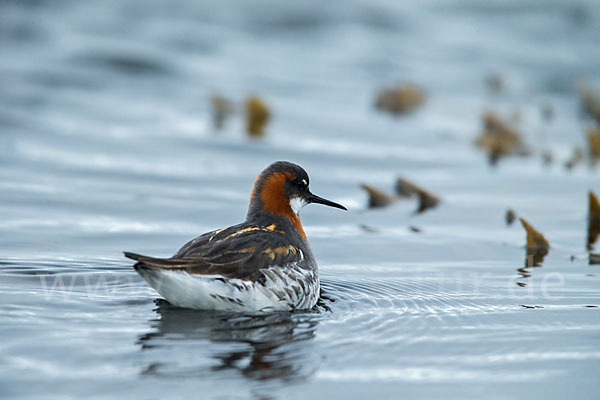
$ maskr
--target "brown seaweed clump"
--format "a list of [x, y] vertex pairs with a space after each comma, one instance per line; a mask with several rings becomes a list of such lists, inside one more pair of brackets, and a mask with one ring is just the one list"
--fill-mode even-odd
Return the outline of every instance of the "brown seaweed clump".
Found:
[[258, 97], [253, 95], [248, 97], [245, 102], [245, 107], [246, 127], [247, 133], [251, 136], [256, 137], [264, 135], [264, 129], [270, 118], [271, 114], [269, 109], [265, 101]]
[[403, 178], [398, 178], [395, 185], [396, 192], [398, 196], [407, 197], [414, 195], [418, 196], [419, 202], [417, 213], [422, 213], [428, 209], [436, 207], [440, 203], [440, 198], [434, 194], [424, 189], [412, 182]]
[[600, 157], [600, 127], [594, 127], [587, 130], [587, 139], [590, 157], [591, 157], [592, 161], [597, 161]]
[[382, 90], [378, 93], [375, 104], [376, 108], [382, 111], [388, 112], [395, 115], [401, 115], [412, 111], [423, 104], [426, 96], [423, 90], [414, 84], [404, 84], [391, 88]]
[[592, 251], [594, 248], [594, 244], [600, 235], [600, 203], [597, 196], [594, 192], [590, 190], [589, 193], [589, 201], [588, 222], [587, 243], [587, 247], [588, 251]]
[[440, 201], [438, 197], [430, 192], [422, 190], [417, 193], [419, 199], [419, 203], [417, 213], [422, 213], [428, 209], [436, 207]]
[[491, 163], [495, 164], [501, 157], [517, 153], [527, 153], [522, 139], [522, 135], [501, 119], [497, 114], [492, 111], [486, 110], [482, 116], [483, 130], [476, 139], [476, 145], [488, 153]]
[[417, 194], [421, 190], [422, 190], [419, 186], [408, 180], [403, 178], [398, 178], [396, 182], [395, 189], [397, 195], [403, 197], [410, 197]]
[[381, 190], [366, 184], [360, 184], [361, 188], [365, 190], [369, 194], [368, 207], [371, 208], [380, 208], [385, 207], [398, 200], [395, 196], [389, 194]]
[[359, 186], [369, 194], [368, 208], [378, 208], [385, 207], [403, 198], [417, 196], [419, 203], [416, 213], [421, 213], [428, 209], [435, 207], [439, 204], [440, 198], [434, 194], [403, 178], [399, 178], [396, 183], [396, 195], [390, 194], [378, 189], [364, 183]]
[[526, 260], [525, 267], [539, 266], [543, 261], [546, 255], [548, 254], [550, 246], [546, 238], [529, 223], [521, 217], [520, 220], [527, 233], [526, 256]]
[[600, 99], [594, 92], [591, 87], [585, 84], [581, 84], [578, 86], [578, 90], [582, 107], [585, 112], [589, 115], [596, 120], [597, 123], [600, 123]]
[[212, 108], [212, 112], [213, 126], [218, 130], [222, 129], [227, 118], [229, 118], [234, 112], [234, 107], [232, 102], [226, 98], [218, 94], [213, 94], [210, 98], [210, 103]]

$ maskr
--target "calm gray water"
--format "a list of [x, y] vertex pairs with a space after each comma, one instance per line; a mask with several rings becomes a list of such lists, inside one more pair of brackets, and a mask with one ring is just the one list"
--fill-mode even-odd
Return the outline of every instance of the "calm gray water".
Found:
[[[598, 398], [600, 394], [600, 266], [589, 265], [586, 244], [587, 190], [600, 191], [599, 170], [581, 166], [568, 173], [563, 165], [575, 146], [583, 146], [585, 126], [573, 86], [579, 78], [600, 89], [600, 4], [595, 0], [424, 1], [262, 2], [20, 0], [0, 3], [0, 398], [46, 399], [113, 398], [443, 398]], [[258, 316], [218, 314], [178, 309], [164, 303], [136, 274], [121, 250], [167, 257], [197, 234], [239, 222], [245, 217], [248, 196], [256, 174], [274, 160], [297, 161], [310, 173], [313, 192], [349, 206], [349, 213], [314, 205], [302, 210], [304, 225], [319, 263], [328, 311]], [[495, 169], [473, 145], [485, 107], [507, 116], [520, 111], [519, 127], [535, 150], [534, 156], [502, 159]], [[238, 101], [257, 92], [270, 103], [274, 116], [264, 139], [247, 140], [239, 115], [220, 132], [213, 131], [207, 98], [215, 91]], [[416, 216], [414, 199], [380, 210], [367, 210], [361, 181], [391, 191], [398, 175], [419, 183], [443, 197], [440, 207]], [[428, 91], [427, 103], [415, 113], [397, 119], [379, 113], [371, 107], [377, 90], [393, 82], [416, 82]], [[507, 228], [503, 214], [509, 206], [544, 233], [553, 247], [541, 266], [523, 273], [525, 233], [518, 222]], [[484, 79], [494, 72], [503, 75], [507, 88], [503, 94], [490, 94]], [[551, 149], [556, 162], [544, 167], [537, 151]], [[539, 110], [546, 103], [554, 108], [554, 119], [545, 122]]]

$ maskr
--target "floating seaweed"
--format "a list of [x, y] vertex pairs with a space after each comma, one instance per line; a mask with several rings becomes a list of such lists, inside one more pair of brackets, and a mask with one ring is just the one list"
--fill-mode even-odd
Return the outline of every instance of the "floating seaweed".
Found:
[[414, 195], [418, 196], [419, 202], [417, 213], [421, 213], [428, 209], [436, 207], [440, 201], [439, 197], [432, 193], [422, 188], [414, 183], [403, 178], [398, 178], [396, 182], [395, 189], [398, 196], [409, 197]]
[[600, 99], [594, 92], [591, 87], [585, 84], [578, 85], [578, 90], [582, 107], [585, 112], [599, 123], [600, 123]]
[[527, 233], [526, 258], [525, 267], [535, 267], [540, 265], [549, 251], [550, 246], [546, 238], [529, 223], [524, 218], [520, 218], [520, 220]]
[[506, 213], [505, 214], [505, 219], [507, 226], [513, 225], [512, 224], [516, 218], [516, 213], [511, 209], [507, 209]]
[[395, 188], [396, 194], [402, 197], [410, 197], [418, 193], [420, 189], [417, 185], [403, 178], [398, 178], [396, 182]]
[[591, 158], [593, 162], [600, 159], [600, 127], [593, 127], [588, 129], [587, 134], [587, 140], [590, 158]]
[[403, 84], [390, 88], [381, 90], [378, 94], [376, 99], [375, 106], [378, 109], [396, 115], [404, 114], [412, 111], [423, 104], [426, 96], [423, 90], [414, 84]]
[[436, 207], [439, 203], [439, 198], [435, 195], [430, 192], [423, 190], [418, 192], [419, 203], [417, 213], [422, 213], [428, 209]]
[[360, 184], [361, 188], [368, 192], [369, 197], [368, 206], [370, 208], [378, 208], [385, 207], [398, 200], [396, 197], [381, 190], [366, 184]]
[[501, 157], [517, 153], [526, 154], [527, 150], [522, 139], [522, 135], [508, 124], [500, 119], [496, 113], [489, 111], [484, 111], [482, 118], [483, 126], [483, 130], [476, 139], [476, 145], [488, 153], [491, 164], [495, 164]]
[[369, 194], [368, 208], [378, 208], [385, 207], [403, 198], [416, 196], [419, 202], [416, 213], [421, 213], [428, 209], [435, 207], [439, 204], [440, 200], [438, 196], [403, 178], [399, 178], [396, 183], [396, 195], [386, 193], [386, 192], [364, 183], [359, 186]]
[[262, 99], [256, 96], [250, 96], [246, 99], [245, 104], [246, 127], [247, 133], [251, 136], [256, 137], [264, 135], [264, 129], [270, 118], [271, 114], [267, 105]]
[[590, 190], [589, 193], [589, 202], [588, 221], [587, 244], [587, 249], [591, 252], [594, 248], [594, 244], [600, 235], [600, 203], [597, 196], [594, 192]]
[[212, 112], [213, 126], [218, 130], [222, 129], [224, 125], [226, 119], [231, 116], [234, 112], [234, 107], [232, 102], [226, 98], [218, 94], [213, 94], [210, 98], [211, 108], [212, 106]]

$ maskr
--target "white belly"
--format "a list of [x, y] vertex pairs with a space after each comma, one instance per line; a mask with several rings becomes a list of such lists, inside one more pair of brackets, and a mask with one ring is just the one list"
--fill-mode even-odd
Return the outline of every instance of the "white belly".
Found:
[[262, 270], [267, 280], [263, 285], [257, 282], [226, 278], [216, 275], [192, 275], [182, 271], [174, 271], [143, 268], [137, 271], [145, 281], [172, 304], [180, 307], [207, 310], [217, 310], [243, 312], [254, 311], [266, 312], [275, 311], [284, 311], [296, 309], [310, 309], [315, 305], [319, 297], [320, 291], [319, 277], [317, 271], [309, 271], [292, 266], [281, 268], [271, 268]]

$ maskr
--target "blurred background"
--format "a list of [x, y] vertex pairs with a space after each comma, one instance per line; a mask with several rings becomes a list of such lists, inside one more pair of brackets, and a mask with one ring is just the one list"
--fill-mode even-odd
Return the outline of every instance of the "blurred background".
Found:
[[[600, 3], [595, 0], [383, 1], [145, 1], [1, 0], [0, 5], [0, 354], [0, 397], [180, 397], [192, 393], [239, 398], [374, 397], [482, 397], [490, 398], [598, 396], [596, 372], [600, 365], [598, 271], [592, 260], [600, 245], [589, 242], [592, 230], [588, 191], [599, 193], [600, 121]], [[142, 282], [121, 255], [123, 250], [168, 257], [192, 236], [243, 221], [253, 180], [264, 167], [278, 159], [298, 163], [310, 173], [312, 192], [348, 206], [348, 214], [316, 205], [302, 210], [304, 226], [319, 263], [329, 311], [262, 318], [203, 314], [152, 303], [159, 296]], [[526, 234], [518, 221], [508, 224], [506, 216], [523, 217], [547, 238], [543, 260], [527, 265]], [[408, 193], [395, 185], [400, 176], [410, 182]]]

